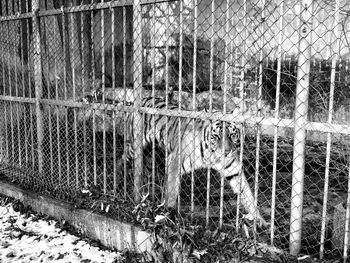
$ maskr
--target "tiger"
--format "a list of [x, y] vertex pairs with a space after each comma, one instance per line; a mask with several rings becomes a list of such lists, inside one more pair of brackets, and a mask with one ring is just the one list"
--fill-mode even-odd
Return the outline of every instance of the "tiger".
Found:
[[[235, 194], [240, 194], [242, 203], [247, 213], [247, 218], [255, 219], [259, 226], [262, 227], [267, 225], [254, 201], [254, 196], [247, 180], [239, 157], [240, 151], [241, 126], [237, 123], [227, 122], [219, 120], [215, 121], [196, 119], [183, 118], [175, 116], [155, 115], [143, 114], [143, 136], [142, 145], [143, 151], [149, 144], [154, 143], [168, 153], [166, 163], [168, 164], [167, 177], [165, 184], [165, 198], [164, 202], [167, 207], [176, 207], [180, 189], [180, 185], [182, 176], [200, 168], [214, 169], [227, 180], [232, 189]], [[121, 119], [119, 121], [120, 125], [117, 131], [123, 133], [125, 124], [129, 131], [126, 136], [127, 145], [123, 155], [117, 164], [117, 169], [121, 168], [124, 161], [128, 162], [133, 160], [135, 156], [132, 142], [135, 135], [133, 129], [133, 113], [127, 113], [126, 121]], [[178, 103], [171, 101], [166, 102], [166, 99], [161, 97], [147, 97], [142, 100], [142, 107], [162, 109], [170, 109], [174, 110], [179, 109]]]

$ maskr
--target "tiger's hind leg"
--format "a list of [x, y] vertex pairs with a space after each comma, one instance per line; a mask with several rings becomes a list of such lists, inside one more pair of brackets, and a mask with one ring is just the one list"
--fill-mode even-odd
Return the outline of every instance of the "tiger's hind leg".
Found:
[[[133, 184], [129, 175], [128, 177], [130, 165], [132, 163], [133, 157], [133, 151], [132, 146], [130, 143], [126, 143], [126, 146], [121, 157], [117, 160], [116, 165], [116, 184], [117, 188], [116, 191], [122, 193], [120, 192], [125, 192], [125, 187], [128, 188], [132, 189]], [[125, 166], [126, 163], [126, 168]]]

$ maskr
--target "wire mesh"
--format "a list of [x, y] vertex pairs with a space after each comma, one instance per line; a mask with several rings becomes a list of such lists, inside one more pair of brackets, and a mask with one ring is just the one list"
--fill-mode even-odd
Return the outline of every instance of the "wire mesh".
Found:
[[[254, 229], [259, 225], [260, 216], [269, 223], [268, 230], [258, 231], [255, 237], [259, 242], [269, 243], [293, 253], [316, 254], [319, 258], [348, 257], [349, 233], [349, 112], [348, 91], [350, 62], [349, 57], [349, 4], [345, 1], [247, 1], [136, 1], [1, 1], [0, 5], [0, 156], [1, 177], [29, 189], [127, 220], [133, 216], [124, 207], [133, 206], [147, 194], [154, 205], [165, 203], [191, 215], [192, 221], [214, 226], [239, 230], [244, 212], [255, 218]], [[240, 130], [237, 139], [233, 133], [233, 126]]]

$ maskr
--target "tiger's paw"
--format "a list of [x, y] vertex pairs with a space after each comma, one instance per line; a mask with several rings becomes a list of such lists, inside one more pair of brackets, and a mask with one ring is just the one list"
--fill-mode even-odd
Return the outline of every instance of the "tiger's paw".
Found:
[[249, 221], [249, 224], [253, 224], [253, 223], [255, 219], [256, 224], [259, 229], [268, 229], [270, 224], [266, 222], [264, 218], [259, 215], [257, 218], [250, 214], [244, 214], [242, 218], [245, 222]]

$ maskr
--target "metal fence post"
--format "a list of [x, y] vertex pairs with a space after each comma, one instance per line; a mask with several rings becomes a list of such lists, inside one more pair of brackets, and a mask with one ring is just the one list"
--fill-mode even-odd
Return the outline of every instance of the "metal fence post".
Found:
[[142, 173], [142, 159], [143, 155], [142, 146], [142, 116], [139, 110], [141, 105], [142, 99], [142, 25], [141, 0], [134, 0], [133, 3], [133, 77], [134, 99], [135, 97], [134, 106], [134, 120], [133, 124], [134, 128], [134, 139], [133, 143], [134, 153], [134, 198], [135, 202], [140, 202], [140, 193]]
[[297, 77], [296, 98], [295, 113], [294, 117], [295, 125], [294, 133], [293, 168], [293, 172], [291, 200], [290, 236], [290, 253], [295, 256], [299, 253], [301, 246], [302, 220], [303, 202], [304, 173], [305, 167], [305, 155], [306, 133], [305, 126], [307, 122], [308, 104], [310, 67], [311, 49], [312, 11], [312, 0], [303, 0], [301, 8], [299, 34], [299, 45], [298, 68]]
[[42, 90], [42, 75], [41, 54], [40, 31], [40, 23], [38, 15], [39, 7], [39, 0], [33, 0], [32, 2], [33, 20], [32, 18], [33, 24], [33, 40], [32, 44], [33, 52], [34, 73], [35, 93], [35, 98], [36, 120], [37, 144], [38, 163], [38, 167], [39, 173], [43, 173], [43, 148], [42, 148], [44, 132], [43, 131], [43, 117], [41, 108]]

